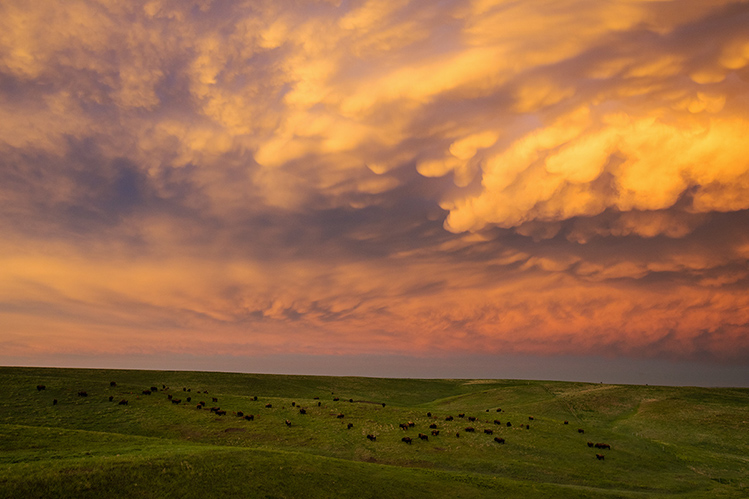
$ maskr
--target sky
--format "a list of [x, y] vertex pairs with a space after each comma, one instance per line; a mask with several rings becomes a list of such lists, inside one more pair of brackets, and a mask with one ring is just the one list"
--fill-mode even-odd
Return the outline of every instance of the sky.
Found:
[[351, 0], [194, 0], [29, 2], [5, 0], [0, 11], [0, 364], [423, 377], [490, 377], [749, 387], [749, 2], [716, 0]]

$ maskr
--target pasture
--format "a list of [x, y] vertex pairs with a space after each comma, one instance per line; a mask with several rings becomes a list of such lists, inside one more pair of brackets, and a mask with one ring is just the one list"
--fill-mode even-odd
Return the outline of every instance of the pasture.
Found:
[[243, 374], [229, 373], [0, 367], [0, 497], [204, 497], [212, 493], [230, 497], [282, 498], [287, 497], [436, 497], [469, 498], [477, 497], [736, 498], [749, 497], [749, 389], [641, 386], [518, 380], [430, 380]]

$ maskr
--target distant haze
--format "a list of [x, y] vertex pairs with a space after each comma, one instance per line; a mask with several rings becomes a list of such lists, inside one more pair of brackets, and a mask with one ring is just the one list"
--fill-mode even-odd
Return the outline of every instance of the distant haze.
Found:
[[725, 0], [446, 0], [284, 0], [4, 1], [0, 5], [0, 357], [3, 364], [106, 366], [429, 377], [515, 377], [639, 383], [747, 385], [749, 347], [749, 2]]

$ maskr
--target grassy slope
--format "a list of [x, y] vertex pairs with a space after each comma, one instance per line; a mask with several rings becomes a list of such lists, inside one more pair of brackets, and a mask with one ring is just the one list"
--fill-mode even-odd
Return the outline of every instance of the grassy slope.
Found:
[[[749, 390], [628, 386], [536, 381], [420, 380], [256, 375], [220, 373], [0, 368], [0, 497], [112, 497], [195, 497], [216, 492], [247, 497], [437, 497], [661, 497], [746, 497], [749, 493]], [[223, 418], [194, 407], [199, 399], [228, 410]], [[415, 437], [436, 423], [442, 434], [423, 442]], [[589, 449], [586, 441], [610, 443], [612, 450]], [[251, 423], [233, 415], [232, 410], [257, 416]], [[155, 384], [161, 391], [147, 397], [140, 392]], [[411, 420], [416, 426], [406, 432], [397, 424]], [[166, 393], [184, 401], [179, 406], [168, 402]], [[460, 413], [478, 418], [473, 424], [456, 416]], [[405, 434], [415, 439], [411, 446], [399, 441]], [[499, 434], [508, 441], [500, 446], [491, 439]], [[478, 429], [474, 435], [463, 431], [469, 425]], [[129, 399], [127, 407], [115, 404], [121, 398]], [[89, 397], [77, 397], [78, 390], [87, 390]], [[492, 437], [481, 432], [487, 427], [495, 431]], [[377, 435], [376, 443], [365, 438], [369, 433]], [[444, 416], [455, 415], [455, 422], [445, 422]], [[306, 407], [307, 415], [299, 415], [298, 406]], [[603, 462], [595, 458], [596, 452], [607, 456]], [[37, 391], [36, 384], [46, 384], [47, 390]]]

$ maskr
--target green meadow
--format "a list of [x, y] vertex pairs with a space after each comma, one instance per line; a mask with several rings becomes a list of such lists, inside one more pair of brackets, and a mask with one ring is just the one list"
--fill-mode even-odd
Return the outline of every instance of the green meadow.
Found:
[[[24, 368], [1, 367], [0, 372], [0, 497], [204, 497], [215, 494], [232, 497], [285, 498], [330, 497], [573, 498], [744, 498], [749, 497], [749, 389], [642, 386], [519, 380], [425, 380], [157, 371]], [[588, 442], [609, 444], [610, 450], [587, 446]], [[410, 421], [414, 426], [402, 430], [399, 425]], [[149, 395], [142, 393], [152, 387], [159, 389]], [[212, 406], [227, 412], [219, 416]], [[253, 415], [251, 421], [237, 415]]]

